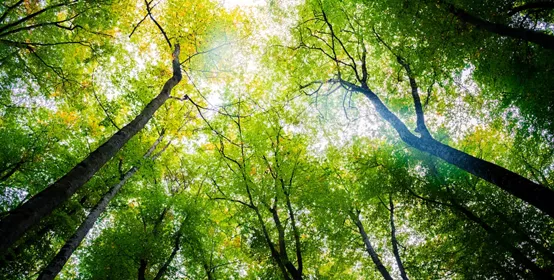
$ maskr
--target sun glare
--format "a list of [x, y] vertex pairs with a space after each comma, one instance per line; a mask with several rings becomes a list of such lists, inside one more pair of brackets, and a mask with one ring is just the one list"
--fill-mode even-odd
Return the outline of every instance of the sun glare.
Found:
[[263, 5], [265, 2], [265, 0], [222, 0], [224, 7], [228, 9], [232, 9], [238, 7], [249, 7]]

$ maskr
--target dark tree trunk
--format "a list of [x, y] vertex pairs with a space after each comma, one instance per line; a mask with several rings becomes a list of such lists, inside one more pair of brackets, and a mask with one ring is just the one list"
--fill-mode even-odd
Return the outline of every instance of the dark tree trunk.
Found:
[[159, 270], [154, 279], [155, 280], [160, 280], [173, 260], [180, 248], [181, 230], [179, 230], [179, 232], [176, 237], [174, 247], [169, 257]]
[[9, 179], [13, 174], [18, 171], [25, 162], [25, 160], [23, 157], [21, 160], [16, 163], [13, 167], [10, 167], [8, 171], [0, 177], [0, 181], [5, 181]]
[[390, 214], [391, 236], [393, 251], [396, 260], [401, 276], [403, 280], [409, 280], [405, 271], [405, 269], [399, 253], [398, 244], [398, 242], [396, 238], [396, 230], [394, 220], [394, 205], [391, 196], [389, 205], [390, 209], [389, 208]]
[[30, 228], [35, 225], [43, 218], [48, 215], [56, 208], [67, 200], [81, 187], [90, 180], [93, 175], [117, 153], [135, 134], [141, 130], [152, 117], [156, 111], [170, 96], [170, 92], [180, 81], [182, 77], [178, 58], [180, 49], [178, 45], [176, 45], [173, 62], [173, 75], [164, 85], [159, 95], [151, 101], [135, 119], [116, 133], [107, 141], [94, 151], [85, 159], [77, 165], [64, 176], [28, 201], [14, 210], [0, 222], [0, 257]]
[[437, 157], [495, 185], [515, 196], [525, 201], [541, 210], [548, 215], [554, 218], [554, 191], [542, 185], [533, 182], [528, 179], [502, 167], [497, 165], [475, 157], [456, 149], [441, 143], [430, 137], [418, 137], [412, 133], [400, 119], [392, 113], [374, 92], [366, 86], [359, 86], [346, 81], [340, 81], [352, 90], [362, 93], [371, 101], [379, 115], [394, 128], [405, 143], [421, 151], [426, 152]]
[[411, 194], [420, 199], [436, 204], [443, 205], [449, 207], [457, 213], [461, 214], [469, 220], [475, 223], [485, 230], [498, 244], [509, 252], [516, 263], [523, 265], [526, 269], [530, 270], [536, 279], [554, 279], [551, 273], [548, 272], [539, 267], [522, 252], [509, 241], [508, 241], [499, 233], [483, 220], [468, 209], [462, 205], [458, 204], [453, 198], [449, 198], [451, 203], [446, 203], [423, 197], [416, 194], [412, 191], [408, 189]]
[[479, 29], [483, 30], [503, 36], [522, 40], [534, 43], [548, 49], [554, 49], [554, 36], [538, 31], [521, 28], [516, 28], [503, 24], [494, 23], [480, 18], [469, 13], [462, 9], [455, 7], [454, 5], [448, 4], [450, 12], [456, 16], [461, 21], [472, 25]]
[[509, 16], [516, 14], [516, 13], [528, 10], [549, 10], [554, 9], [554, 2], [548, 1], [544, 1], [542, 2], [529, 2], [524, 4], [520, 6], [515, 7], [510, 10], [508, 14]]
[[376, 267], [383, 277], [384, 279], [389, 280], [393, 280], [390, 274], [386, 268], [382, 263], [379, 257], [375, 251], [359, 218], [357, 213], [350, 213], [351, 218], [357, 227], [359, 231], [365, 245], [367, 251]]
[[[138, 167], [134, 166], [123, 175], [118, 183], [111, 188], [98, 202], [91, 211], [76, 231], [66, 242], [55, 257], [50, 262], [47, 267], [43, 269], [37, 280], [45, 280], [54, 279], [63, 268], [65, 264], [94, 225], [100, 214], [104, 212], [111, 200], [132, 176], [138, 171]], [[145, 159], [150, 157], [150, 156], [161, 141], [163, 137], [163, 133], [150, 148], [144, 156]], [[154, 161], [155, 157], [152, 158]]]
[[144, 259], [140, 259], [140, 265], [138, 271], [138, 280], [145, 280], [145, 276], [147, 267], [147, 261]]
[[500, 245], [510, 252], [511, 256], [518, 262], [528, 269], [529, 269], [536, 279], [554, 279], [552, 275], [541, 268], [531, 260], [522, 252], [512, 244], [508, 241], [499, 233], [495, 230], [483, 220], [472, 212], [463, 206], [458, 204], [452, 200], [453, 205], [454, 209], [460, 212], [470, 220], [474, 222], [484, 229], [487, 233], [491, 235]]
[[499, 217], [502, 222], [514, 231], [519, 240], [529, 243], [532, 247], [540, 253], [554, 265], [554, 253], [545, 247], [546, 243], [541, 244], [532, 238], [527, 231], [523, 229], [517, 224], [513, 222], [505, 215], [501, 212], [496, 209], [493, 209], [493, 212]]
[[213, 280], [215, 279], [213, 275], [212, 269], [207, 265], [209, 264], [204, 263], [203, 266], [206, 273], [207, 277], [208, 280]]

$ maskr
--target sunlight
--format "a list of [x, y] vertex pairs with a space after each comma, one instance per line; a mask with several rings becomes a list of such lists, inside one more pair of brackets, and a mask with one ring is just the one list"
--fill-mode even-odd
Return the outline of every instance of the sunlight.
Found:
[[237, 7], [245, 7], [260, 6], [266, 3], [265, 0], [222, 0], [223, 4], [226, 9], [233, 9]]

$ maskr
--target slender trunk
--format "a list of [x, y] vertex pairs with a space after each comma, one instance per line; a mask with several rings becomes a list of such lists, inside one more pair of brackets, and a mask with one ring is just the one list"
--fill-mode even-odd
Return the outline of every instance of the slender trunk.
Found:
[[107, 141], [94, 151], [85, 159], [77, 165], [64, 176], [28, 201], [14, 210], [0, 222], [0, 257], [30, 228], [35, 225], [42, 219], [67, 200], [81, 187], [105, 164], [137, 133], [141, 130], [152, 117], [156, 111], [170, 96], [170, 92], [180, 81], [182, 77], [178, 58], [180, 49], [177, 44], [174, 52], [173, 67], [173, 75], [164, 85], [159, 95], [150, 102], [136, 118], [115, 134]]
[[475, 157], [456, 149], [441, 143], [430, 137], [416, 137], [397, 116], [393, 114], [373, 91], [366, 86], [361, 87], [346, 81], [340, 81], [345, 85], [349, 87], [353, 90], [364, 94], [374, 106], [379, 115], [394, 128], [405, 143], [421, 151], [426, 152], [437, 157], [495, 185], [515, 196], [525, 201], [541, 210], [548, 215], [554, 218], [554, 191], [542, 185], [533, 182], [528, 179], [502, 167], [497, 165]]
[[286, 248], [285, 233], [284, 228], [280, 220], [276, 207], [270, 209], [271, 214], [272, 213], [275, 224], [278, 231], [279, 251], [280, 258], [284, 264], [285, 267], [292, 277], [293, 279], [298, 280], [303, 280], [302, 276], [296, 268], [291, 262], [288, 257], [288, 252], [287, 254]]
[[532, 239], [527, 232], [518, 225], [512, 222], [509, 218], [499, 211], [493, 208], [494, 213], [499, 217], [501, 221], [513, 230], [518, 238], [522, 241], [529, 243], [532, 247], [540, 253], [554, 265], [554, 253], [548, 249], [542, 244]]
[[462, 9], [458, 8], [451, 4], [447, 4], [451, 13], [455, 15], [461, 21], [472, 25], [479, 29], [483, 30], [503, 36], [522, 40], [534, 43], [548, 49], [554, 50], [554, 36], [538, 31], [521, 28], [516, 28], [503, 24], [494, 23], [475, 16]]
[[528, 10], [549, 10], [554, 9], [554, 2], [546, 1], [542, 1], [544, 2], [529, 2], [522, 5], [513, 8], [509, 11], [508, 15], [511, 16], [517, 13]]
[[[279, 252], [275, 249], [275, 245], [272, 242], [262, 217], [260, 213], [258, 208], [255, 207], [253, 208], [256, 213], [256, 215], [260, 224], [261, 225], [263, 234], [269, 249], [270, 249], [271, 255], [274, 260], [277, 264], [282, 273], [285, 280], [290, 280], [287, 270], [281, 259]], [[250, 199], [251, 204], [252, 203], [252, 199]]]
[[380, 272], [384, 279], [389, 280], [393, 280], [393, 279], [386, 268], [382, 263], [379, 257], [375, 251], [359, 218], [357, 213], [350, 213], [350, 217], [357, 226], [364, 243], [366, 247], [366, 250], [370, 256], [373, 262], [376, 266], [379, 272]]
[[134, 167], [126, 173], [121, 181], [111, 188], [101, 199], [95, 206], [73, 235], [66, 242], [55, 257], [41, 273], [37, 280], [54, 279], [74, 252], [93, 226], [100, 215], [106, 208], [110, 201], [131, 176], [139, 169]]
[[19, 161], [4, 174], [0, 177], [0, 181], [5, 181], [11, 177], [14, 173], [18, 171], [25, 162], [25, 158], [23, 158]]
[[[63, 268], [65, 264], [94, 225], [100, 214], [104, 212], [111, 200], [125, 184], [138, 170], [138, 166], [134, 166], [122, 176], [119, 182], [115, 185], [100, 199], [73, 235], [65, 243], [58, 253], [42, 271], [37, 280], [45, 280], [54, 279]], [[150, 148], [144, 156], [145, 159], [149, 157], [161, 141], [163, 137], [163, 133]], [[152, 157], [153, 161], [156, 157]]]
[[396, 230], [394, 220], [394, 205], [391, 197], [390, 200], [389, 204], [390, 208], [390, 214], [391, 234], [391, 238], [393, 250], [394, 255], [400, 272], [401, 276], [403, 280], [409, 280], [405, 271], [405, 269], [399, 253], [398, 244], [398, 242], [396, 238]]
[[213, 280], [215, 279], [213, 275], [212, 269], [209, 267], [207, 263], [204, 263], [203, 266], [206, 273], [207, 277], [208, 280]]
[[525, 266], [528, 270], [529, 269], [536, 279], [554, 279], [552, 275], [541, 268], [527, 257], [526, 255], [504, 238], [500, 234], [484, 221], [469, 210], [463, 206], [458, 204], [452, 200], [453, 207], [465, 216], [470, 220], [474, 222], [480, 226], [488, 233], [494, 238], [495, 238], [500, 245], [510, 252], [511, 256], [518, 262]]
[[286, 197], [287, 206], [290, 218], [291, 218], [291, 223], [293, 231], [293, 233], [295, 241], [296, 254], [298, 267], [298, 271], [299, 275], [302, 275], [303, 267], [302, 253], [301, 249], [300, 236], [298, 229], [296, 225], [296, 222], [294, 214], [288, 193], [285, 193]]
[[145, 280], [145, 276], [147, 267], [147, 262], [146, 260], [141, 258], [140, 261], [140, 265], [138, 271], [138, 280]]
[[180, 230], [176, 237], [174, 247], [169, 257], [159, 270], [154, 279], [155, 280], [160, 280], [163, 275], [167, 270], [167, 269], [173, 260], [180, 248], [181, 230]]

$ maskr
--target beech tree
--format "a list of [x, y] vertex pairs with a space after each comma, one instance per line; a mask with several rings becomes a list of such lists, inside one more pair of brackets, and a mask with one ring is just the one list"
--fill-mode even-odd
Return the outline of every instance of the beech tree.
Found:
[[554, 138], [551, 27], [554, 11], [550, 2], [498, 0], [344, 1], [206, 1], [202, 0], [130, 1], [12, 1], [0, 4], [0, 252], [0, 279], [507, 279], [554, 279], [553, 215]]

